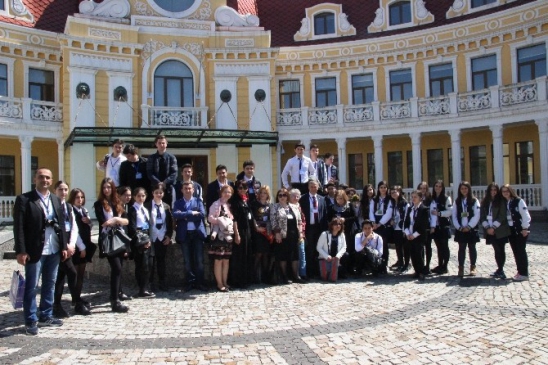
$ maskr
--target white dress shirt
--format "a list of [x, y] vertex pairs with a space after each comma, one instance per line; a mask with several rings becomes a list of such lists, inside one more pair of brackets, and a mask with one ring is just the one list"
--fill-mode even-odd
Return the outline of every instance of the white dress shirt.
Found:
[[285, 188], [289, 189], [290, 187], [287, 176], [289, 175], [292, 183], [308, 183], [310, 176], [315, 176], [316, 172], [314, 165], [311, 159], [305, 156], [302, 157], [302, 163], [300, 162], [298, 157], [294, 156], [288, 160], [282, 172], [282, 181]]

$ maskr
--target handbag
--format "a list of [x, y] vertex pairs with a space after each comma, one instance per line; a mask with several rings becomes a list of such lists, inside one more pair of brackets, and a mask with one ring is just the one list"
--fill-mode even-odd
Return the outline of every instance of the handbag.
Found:
[[11, 285], [9, 294], [9, 298], [12, 305], [14, 309], [19, 309], [23, 307], [23, 301], [25, 289], [25, 279], [19, 270], [14, 270], [12, 276]]
[[129, 251], [129, 247], [131, 240], [129, 236], [119, 227], [113, 227], [101, 232], [101, 239], [102, 251], [105, 256], [111, 257]]
[[136, 248], [140, 248], [151, 242], [149, 235], [143, 231], [137, 231], [134, 237], [133, 241]]

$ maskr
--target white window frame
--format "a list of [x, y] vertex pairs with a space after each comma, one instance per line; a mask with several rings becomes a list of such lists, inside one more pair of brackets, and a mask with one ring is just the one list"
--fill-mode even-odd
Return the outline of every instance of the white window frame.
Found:
[[8, 94], [7, 97], [12, 98], [14, 97], [14, 85], [15, 81], [14, 76], [14, 67], [15, 59], [4, 57], [0, 57], [0, 63], [5, 64], [7, 67], [7, 80], [8, 86], [7, 90]]
[[[387, 31], [389, 30], [393, 30], [411, 27], [415, 25], [414, 22], [414, 1], [408, 0], [394, 0], [385, 5], [385, 10], [384, 8], [386, 16], [385, 20], [387, 25]], [[410, 3], [410, 7], [411, 17], [410, 16], [411, 21], [409, 22], [396, 25], [391, 25], [390, 22], [390, 6], [395, 3], [399, 2], [403, 2], [401, 1], [406, 1]]]
[[467, 92], [472, 91], [472, 70], [471, 63], [472, 59], [488, 56], [495, 54], [496, 55], [497, 77], [497, 85], [502, 85], [501, 60], [501, 47], [493, 47], [495, 48], [486, 49], [484, 48], [478, 51], [465, 54], [466, 62], [466, 70]]
[[411, 69], [412, 79], [412, 89], [413, 93], [412, 98], [417, 96], [417, 91], [416, 62], [411, 62], [407, 63], [400, 63], [385, 67], [385, 76], [386, 98], [386, 102], [392, 102], [390, 92], [391, 92], [390, 81], [390, 72], [409, 68]]
[[[320, 9], [316, 11], [311, 15], [311, 40], [316, 40], [320, 39], [333, 38], [337, 37], [338, 23], [338, 13], [330, 9]], [[332, 13], [334, 17], [334, 31], [335, 32], [326, 34], [318, 35], [315, 34], [315, 17], [320, 14], [322, 14], [323, 13]]]
[[277, 110], [287, 110], [285, 109], [281, 109], [280, 101], [279, 97], [280, 93], [279, 82], [285, 80], [298, 80], [299, 82], [300, 92], [299, 94], [301, 109], [304, 107], [304, 75], [300, 74], [301, 75], [295, 75], [291, 73], [287, 73], [286, 76], [280, 76], [276, 77], [276, 92], [277, 90], [276, 97], [277, 95], [276, 100]]
[[29, 69], [31, 68], [49, 71], [54, 71], [54, 103], [60, 103], [60, 94], [61, 84], [59, 83], [61, 66], [54, 65], [48, 64], [44, 61], [29, 61], [23, 60], [24, 72], [24, 97], [29, 99]]
[[485, 5], [477, 7], [478, 8], [472, 8], [472, 0], [468, 0], [468, 14], [481, 11], [502, 5], [501, 1], [500, 0], [496, 0], [496, 1], [490, 4]]
[[423, 62], [424, 66], [425, 93], [426, 97], [428, 98], [432, 97], [430, 87], [430, 77], [429, 70], [430, 66], [433, 66], [441, 64], [451, 63], [453, 70], [453, 92], [458, 94], [458, 79], [457, 60], [457, 56], [452, 56], [450, 57], [439, 57], [435, 59], [428, 60]]
[[[337, 105], [341, 105], [341, 96], [340, 79], [340, 75], [341, 71], [333, 71], [331, 72], [325, 72], [313, 74], [311, 76], [311, 97], [313, 107], [315, 108], [317, 107], [316, 102], [316, 79], [325, 78], [335, 77], [336, 85]], [[329, 107], [334, 107], [333, 105]]]
[[512, 81], [514, 84], [518, 83], [518, 72], [517, 68], [518, 64], [517, 53], [518, 49], [525, 48], [542, 44], [544, 42], [546, 50], [546, 56], [547, 54], [546, 60], [547, 64], [546, 66], [548, 71], [548, 37], [546, 36], [536, 39], [528, 37], [527, 40], [522, 41], [510, 44], [511, 54]]
[[379, 101], [378, 94], [378, 82], [377, 75], [378, 67], [371, 68], [367, 68], [361, 67], [359, 69], [355, 69], [347, 72], [348, 78], [348, 96], [347, 105], [353, 105], [353, 98], [352, 77], [354, 76], [366, 74], [372, 74], [373, 78], [374, 101]]

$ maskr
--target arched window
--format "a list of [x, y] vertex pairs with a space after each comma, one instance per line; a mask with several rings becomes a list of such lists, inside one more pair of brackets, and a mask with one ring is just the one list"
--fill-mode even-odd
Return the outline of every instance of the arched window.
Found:
[[398, 25], [407, 23], [411, 22], [411, 5], [409, 1], [400, 1], [393, 4], [389, 6], [389, 22], [390, 26]]
[[188, 66], [181, 62], [173, 60], [163, 62], [156, 70], [154, 77], [154, 106], [180, 107], [194, 107], [193, 76]]
[[335, 17], [333, 13], [329, 12], [324, 12], [314, 16], [314, 35], [322, 35], [331, 34], [335, 33]]

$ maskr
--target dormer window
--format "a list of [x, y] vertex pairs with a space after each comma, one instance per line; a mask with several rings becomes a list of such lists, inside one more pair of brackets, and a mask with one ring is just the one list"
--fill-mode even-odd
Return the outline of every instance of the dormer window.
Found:
[[331, 34], [335, 33], [335, 17], [333, 13], [324, 12], [314, 16], [314, 35], [322, 35]]
[[412, 22], [411, 21], [411, 5], [409, 1], [402, 1], [393, 4], [389, 6], [389, 22], [390, 26], [393, 26]]
[[496, 1], [498, 0], [471, 0], [471, 6], [472, 8], [476, 8], [494, 3], [498, 2]]

